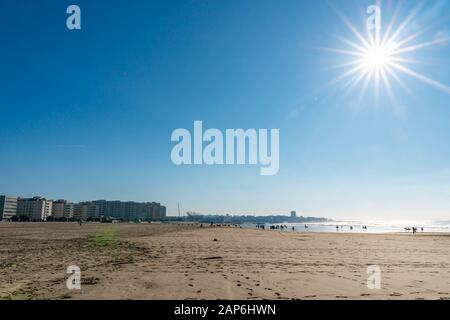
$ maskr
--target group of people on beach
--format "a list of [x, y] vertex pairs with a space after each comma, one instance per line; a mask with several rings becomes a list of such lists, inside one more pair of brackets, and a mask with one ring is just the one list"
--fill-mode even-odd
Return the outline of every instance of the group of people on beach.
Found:
[[[342, 226], [336, 226], [336, 231], [339, 231], [339, 229], [342, 231], [344, 231], [344, 226], [340, 225]], [[362, 226], [362, 229], [365, 231], [367, 231], [367, 226]], [[350, 231], [353, 231], [353, 226], [350, 225], [349, 227]]]
[[[284, 229], [288, 230], [288, 226], [286, 225], [272, 225], [268, 228], [270, 228], [270, 230], [284, 230]], [[256, 225], [256, 228], [260, 229], [265, 230], [265, 225], [263, 224], [259, 224], [261, 225]], [[296, 230], [294, 225], [293, 227], [292, 225], [291, 230], [294, 232]], [[307, 231], [308, 227], [305, 223], [305, 231], [306, 229]]]
[[[405, 227], [405, 231], [407, 231], [408, 232], [412, 230], [413, 234], [417, 233], [418, 229], [417, 227], [411, 227], [413, 228], [407, 227]], [[423, 231], [424, 233], [424, 229], [423, 227], [420, 228], [422, 233]]]

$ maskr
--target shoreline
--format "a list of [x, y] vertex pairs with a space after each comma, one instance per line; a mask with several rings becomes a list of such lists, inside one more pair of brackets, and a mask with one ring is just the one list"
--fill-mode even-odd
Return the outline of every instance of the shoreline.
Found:
[[[239, 227], [234, 227], [230, 224], [223, 223], [212, 226], [215, 228], [223, 228], [238, 229], [255, 230], [263, 232], [277, 232], [286, 233], [309, 234], [326, 234], [333, 235], [337, 234], [372, 235], [390, 235], [388, 234], [397, 235], [423, 235], [450, 236], [450, 230], [446, 232], [444, 231], [418, 231], [414, 234], [410, 231], [389, 231], [383, 232], [361, 231], [311, 231], [297, 230], [293, 231], [288, 228], [288, 230], [284, 230], [274, 229], [276, 230], [265, 229], [265, 230], [254, 227], [239, 225]], [[90, 225], [102, 226], [119, 225], [137, 226], [156, 225], [168, 225], [191, 226], [199, 227], [202, 223], [204, 229], [211, 228], [210, 224], [197, 222], [181, 222], [154, 221], [150, 222], [143, 222], [139, 223], [129, 222], [112, 223], [90, 222], [83, 222], [83, 226]], [[64, 224], [71, 225], [79, 225], [79, 223], [75, 221], [65, 222], [59, 222], [55, 221], [49, 222], [42, 221], [30, 222], [14, 222], [0, 221], [0, 227], [3, 225], [54, 225], [60, 225]]]

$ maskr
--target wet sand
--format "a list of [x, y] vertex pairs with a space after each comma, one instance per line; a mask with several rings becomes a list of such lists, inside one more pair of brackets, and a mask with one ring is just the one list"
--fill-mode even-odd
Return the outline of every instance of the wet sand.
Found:
[[[337, 233], [297, 233], [221, 227], [201, 228], [197, 225], [153, 224], [84, 224], [80, 226], [75, 223], [0, 223], [0, 299], [450, 299], [450, 235], [422, 234], [355, 234]], [[81, 268], [82, 290], [68, 290], [66, 268], [75, 264]], [[381, 269], [381, 289], [367, 289], [368, 265], [378, 265]]]

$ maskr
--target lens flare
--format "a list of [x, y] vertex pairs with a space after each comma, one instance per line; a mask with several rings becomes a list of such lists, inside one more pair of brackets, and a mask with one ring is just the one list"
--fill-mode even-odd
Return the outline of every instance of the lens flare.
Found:
[[422, 63], [421, 61], [408, 58], [407, 53], [412, 53], [425, 48], [450, 42], [450, 36], [441, 36], [430, 41], [417, 43], [418, 36], [430, 29], [430, 25], [418, 32], [408, 34], [408, 26], [422, 9], [424, 2], [420, 2], [407, 17], [396, 26], [396, 20], [400, 6], [397, 9], [392, 19], [382, 35], [382, 26], [373, 31], [368, 29], [367, 24], [365, 29], [366, 37], [336, 8], [336, 11], [346, 25], [354, 35], [356, 39], [348, 39], [338, 36], [336, 37], [347, 47], [341, 48], [322, 48], [322, 49], [353, 58], [347, 63], [338, 67], [349, 68], [334, 79], [331, 83], [343, 81], [347, 93], [359, 85], [363, 86], [359, 97], [364, 94], [370, 83], [373, 83], [378, 95], [381, 84], [394, 104], [396, 100], [392, 88], [391, 82], [394, 81], [404, 89], [411, 92], [400, 76], [413, 78], [449, 94], [450, 90], [449, 86], [411, 69], [408, 65]]

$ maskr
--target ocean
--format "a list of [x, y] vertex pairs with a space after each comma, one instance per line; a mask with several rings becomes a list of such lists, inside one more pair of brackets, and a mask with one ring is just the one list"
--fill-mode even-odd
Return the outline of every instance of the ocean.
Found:
[[[311, 223], [284, 223], [283, 225], [288, 226], [287, 231], [292, 231], [292, 226], [298, 232], [336, 232], [359, 233], [412, 233], [412, 227], [418, 228], [418, 233], [421, 233], [423, 227], [423, 232], [428, 233], [450, 233], [450, 221], [423, 222], [418, 221], [373, 221], [369, 222], [355, 221], [329, 221], [331, 222]], [[276, 226], [278, 224], [269, 224], [269, 223], [264, 226], [269, 229], [272, 225]], [[244, 227], [250, 227], [257, 228], [254, 224], [244, 225]], [[410, 228], [410, 231], [406, 231], [405, 228]], [[367, 229], [363, 229], [363, 226], [367, 226]]]

